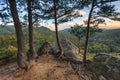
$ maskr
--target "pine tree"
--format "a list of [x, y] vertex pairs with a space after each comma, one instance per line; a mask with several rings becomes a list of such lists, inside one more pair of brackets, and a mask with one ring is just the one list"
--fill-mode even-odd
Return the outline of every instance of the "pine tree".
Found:
[[[87, 22], [87, 26], [86, 39], [85, 44], [84, 55], [83, 60], [85, 67], [86, 65], [86, 56], [88, 49], [89, 36], [90, 32], [90, 24], [93, 23], [97, 22], [95, 21], [99, 22], [95, 25], [93, 26], [98, 26], [100, 24], [105, 22], [106, 21], [102, 18], [107, 18], [112, 19], [113, 17], [117, 19], [118, 19], [119, 15], [120, 15], [119, 12], [116, 12], [115, 7], [115, 6], [110, 3], [114, 2], [119, 0], [103, 0], [105, 1], [101, 0], [97, 1], [99, 0], [92, 0], [91, 7], [88, 18]], [[99, 10], [96, 10], [97, 9]], [[92, 21], [93, 19], [93, 22]]]
[[[85, 35], [87, 29], [85, 28], [88, 28], [82, 25], [76, 24], [74, 26], [73, 25], [69, 31], [71, 35], [72, 34], [78, 38], [78, 43], [79, 53], [81, 53], [80, 50], [80, 44], [81, 38], [85, 37], [86, 33]], [[94, 27], [90, 27], [90, 35], [93, 35], [97, 32], [101, 32], [102, 30], [98, 28]]]
[[17, 60], [18, 66], [23, 69], [27, 70], [28, 69], [28, 65], [29, 65], [27, 61], [26, 60], [25, 56], [25, 52], [24, 48], [25, 50], [24, 45], [24, 41], [23, 37], [22, 26], [19, 19], [18, 12], [16, 6], [16, 0], [8, 0], [10, 7], [11, 14], [13, 19], [16, 32], [17, 42], [18, 47]]
[[90, 4], [90, 2], [86, 0], [82, 1], [84, 0], [62, 0], [64, 1], [58, 0], [53, 0], [45, 1], [47, 0], [42, 0], [41, 4], [42, 2], [41, 6], [43, 6], [45, 7], [42, 7], [41, 12], [43, 12], [43, 14], [38, 16], [41, 16], [41, 18], [48, 19], [54, 19], [55, 26], [56, 36], [57, 41], [60, 52], [61, 57], [63, 54], [62, 46], [61, 46], [59, 38], [58, 29], [58, 25], [64, 22], [67, 22], [72, 20], [74, 20], [72, 19], [82, 16], [78, 14], [80, 13], [75, 11], [78, 10], [85, 8], [83, 7], [88, 7], [88, 4]]
[[33, 11], [32, 13], [33, 6], [32, 5], [34, 1], [30, 0], [27, 0], [28, 14], [28, 20], [29, 26], [28, 24], [29, 28], [29, 47], [28, 58], [29, 62], [30, 60], [34, 60], [35, 58], [36, 53], [35, 52], [34, 48], [33, 35], [33, 16], [32, 18], [33, 14], [32, 16]]

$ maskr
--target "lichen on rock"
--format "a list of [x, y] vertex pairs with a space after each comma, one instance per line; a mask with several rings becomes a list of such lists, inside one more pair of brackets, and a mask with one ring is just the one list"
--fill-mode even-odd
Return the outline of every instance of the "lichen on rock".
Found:
[[114, 57], [110, 55], [106, 54], [97, 54], [93, 59], [91, 64], [91, 68], [98, 74], [103, 76], [107, 79], [105, 80], [119, 80], [120, 78], [120, 58]]

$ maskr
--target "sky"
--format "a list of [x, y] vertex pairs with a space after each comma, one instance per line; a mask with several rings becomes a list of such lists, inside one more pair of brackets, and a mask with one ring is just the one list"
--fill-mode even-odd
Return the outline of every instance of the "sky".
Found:
[[[79, 18], [73, 20], [73, 21], [65, 23], [58, 25], [58, 29], [61, 30], [68, 28], [69, 28], [74, 25], [77, 24], [83, 24], [83, 20], [87, 20], [89, 12], [89, 9], [87, 8], [82, 10], [79, 12], [79, 13], [83, 15], [83, 17], [79, 17]], [[107, 19], [106, 22], [107, 22], [106, 25], [101, 25], [98, 27], [105, 29], [113, 29], [120, 28], [120, 21], [115, 21]], [[50, 23], [44, 24], [43, 23], [41, 24], [52, 30], [55, 30], [54, 24]], [[115, 2], [113, 3], [115, 6], [117, 10], [117, 12], [120, 12], [120, 1]]]
[[[83, 21], [86, 20], [87, 20], [89, 12], [89, 10], [90, 9], [86, 8], [80, 11], [79, 12], [80, 15], [83, 15], [83, 17], [78, 17], [80, 18], [75, 19], [72, 21], [61, 24], [58, 25], [58, 30], [62, 30], [68, 28], [69, 28], [74, 25], [77, 24], [83, 24]], [[98, 27], [105, 29], [111, 29], [120, 28], [120, 21], [115, 21], [106, 19], [108, 20], [106, 20], [107, 24], [105, 25], [101, 25]], [[53, 23], [51, 23], [51, 21], [46, 22], [48, 23], [39, 23], [42, 25], [54, 31], [55, 31], [55, 27]], [[120, 12], [120, 1], [115, 2], [113, 3], [115, 6], [118, 12]], [[13, 23], [8, 24], [11, 25], [13, 25]]]

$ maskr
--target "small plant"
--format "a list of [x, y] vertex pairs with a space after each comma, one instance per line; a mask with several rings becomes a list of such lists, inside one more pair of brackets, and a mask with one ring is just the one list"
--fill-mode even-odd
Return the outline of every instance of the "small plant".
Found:
[[11, 45], [8, 46], [8, 52], [9, 50], [10, 54], [15, 55], [17, 52], [17, 48]]

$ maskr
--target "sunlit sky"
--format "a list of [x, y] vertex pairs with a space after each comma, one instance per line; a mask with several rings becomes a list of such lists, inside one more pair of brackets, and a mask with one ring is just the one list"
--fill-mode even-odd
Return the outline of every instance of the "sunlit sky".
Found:
[[[66, 23], [60, 24], [58, 25], [58, 29], [61, 30], [68, 28], [69, 28], [75, 24], [83, 24], [83, 21], [86, 20], [87, 20], [89, 12], [90, 7], [89, 9], [87, 8], [84, 9], [78, 12], [82, 15], [84, 16], [82, 17], [78, 17], [80, 18], [75, 19], [72, 21]], [[111, 29], [120, 28], [120, 21], [115, 21], [107, 19], [106, 23], [107, 22], [106, 24], [108, 25], [101, 25], [98, 27], [106, 29]], [[55, 30], [55, 28], [54, 24], [49, 21], [47, 22], [49, 23], [42, 23], [40, 24], [52, 30]], [[120, 12], [120, 1], [115, 2], [113, 3], [115, 6], [117, 10], [117, 12]], [[11, 22], [10, 24], [12, 24]]]
[[[78, 24], [83, 24], [83, 20], [87, 20], [89, 12], [89, 9], [87, 8], [85, 9], [80, 11], [80, 15], [81, 14], [84, 16], [79, 18], [73, 20], [73, 21], [65, 23], [59, 25], [58, 28], [60, 30], [62, 30], [66, 28], [70, 28], [72, 26], [77, 23]], [[120, 21], [115, 21], [107, 19], [106, 21], [106, 25], [101, 25], [98, 27], [106, 29], [111, 29], [120, 28]], [[113, 3], [115, 6], [117, 10], [117, 12], [120, 12], [120, 1], [115, 2]], [[44, 25], [51, 29], [51, 30], [55, 30], [54, 24], [48, 23], [46, 24], [41, 24]]]

